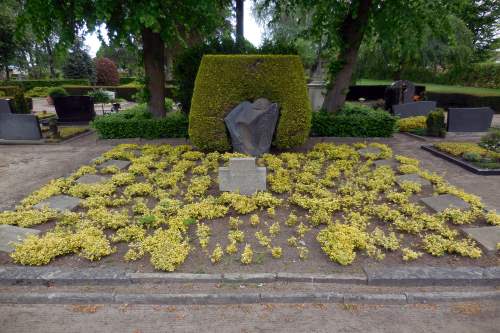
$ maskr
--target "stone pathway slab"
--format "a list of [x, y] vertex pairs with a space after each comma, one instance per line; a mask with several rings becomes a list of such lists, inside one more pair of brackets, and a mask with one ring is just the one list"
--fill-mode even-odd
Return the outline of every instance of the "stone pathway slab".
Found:
[[500, 242], [500, 226], [492, 226], [490, 227], [463, 228], [462, 228], [464, 232], [483, 246], [490, 252], [496, 252], [496, 244]]
[[398, 163], [394, 160], [384, 159], [382, 160], [377, 160], [372, 163], [377, 167], [384, 166], [390, 166], [391, 168], [396, 167]]
[[369, 154], [380, 154], [381, 152], [382, 151], [378, 148], [374, 147], [366, 147], [368, 148], [363, 148], [358, 150], [358, 152], [362, 157], [366, 157]]
[[92, 174], [86, 174], [76, 180], [76, 183], [83, 184], [93, 184], [102, 183], [108, 180], [108, 178], [103, 176]]
[[450, 194], [442, 194], [444, 195], [433, 196], [420, 199], [425, 205], [434, 211], [439, 213], [443, 211], [448, 208], [468, 209], [470, 207], [468, 203], [457, 197]]
[[255, 158], [231, 158], [229, 162], [229, 167], [220, 167], [218, 172], [219, 188], [220, 191], [226, 191], [237, 192], [244, 195], [249, 195], [253, 194], [257, 191], [266, 191], [266, 167], [256, 167]]
[[431, 186], [431, 182], [424, 178], [423, 178], [416, 174], [405, 174], [396, 177], [396, 183], [401, 186], [403, 182], [407, 182], [408, 181], [412, 182], [417, 183], [423, 186]]
[[40, 230], [19, 227], [15, 226], [7, 225], [0, 225], [0, 251], [9, 253], [14, 251], [14, 247], [9, 243], [14, 242], [18, 243], [25, 239], [29, 234], [39, 234]]
[[131, 163], [130, 161], [124, 160], [116, 160], [113, 159], [106, 161], [96, 167], [99, 168], [99, 169], [110, 166], [115, 166], [119, 169], [122, 170], [127, 168]]
[[33, 207], [37, 209], [41, 209], [46, 206], [49, 208], [60, 211], [64, 211], [67, 210], [72, 211], [79, 205], [81, 200], [78, 198], [65, 195], [57, 195], [59, 196], [54, 196], [47, 199], [41, 202]]

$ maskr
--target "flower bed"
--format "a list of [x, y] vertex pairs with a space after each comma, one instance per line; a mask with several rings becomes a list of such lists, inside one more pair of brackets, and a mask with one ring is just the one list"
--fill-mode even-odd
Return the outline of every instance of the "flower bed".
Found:
[[500, 153], [484, 148], [475, 143], [467, 142], [443, 142], [434, 144], [434, 147], [441, 151], [459, 158], [471, 163], [472, 164], [477, 167], [485, 169], [500, 169]]
[[[387, 256], [398, 257], [401, 262], [448, 255], [477, 259], [483, 254], [475, 242], [462, 236], [456, 225], [473, 224], [500, 224], [500, 215], [484, 212], [480, 199], [448, 184], [440, 177], [420, 169], [418, 160], [396, 155], [399, 165], [396, 172], [388, 166], [374, 167], [373, 160], [391, 158], [392, 152], [388, 146], [373, 143], [381, 152], [363, 157], [358, 152], [366, 144], [336, 145], [323, 143], [306, 153], [265, 154], [257, 163], [267, 167], [269, 191], [247, 196], [231, 193], [220, 193], [217, 189], [216, 176], [218, 168], [239, 154], [202, 153], [187, 146], [121, 144], [103, 155], [90, 165], [83, 166], [68, 177], [54, 180], [21, 201], [15, 210], [0, 213], [0, 223], [43, 229], [44, 233], [30, 236], [16, 247], [10, 258], [16, 263], [26, 265], [46, 265], [59, 257], [77, 256], [89, 261], [96, 261], [108, 256], [115, 256], [123, 249], [119, 261], [149, 263], [157, 270], [172, 271], [178, 269], [189, 257], [197, 265], [223, 266], [237, 263], [245, 268], [266, 260], [304, 263], [313, 259], [316, 268], [320, 260], [328, 264], [350, 265], [360, 257], [381, 262]], [[452, 209], [439, 214], [431, 214], [414, 199], [426, 192], [418, 183], [407, 182], [398, 187], [395, 183], [396, 173], [417, 173], [433, 183], [432, 192], [454, 194], [470, 204], [471, 208], [465, 212]], [[32, 206], [59, 193], [82, 198], [81, 208], [74, 212], [59, 213], [49, 209], [36, 210]], [[101, 184], [78, 184], [75, 179], [87, 174], [101, 174], [110, 178]], [[110, 159], [130, 160], [131, 164], [125, 171], [111, 166], [100, 168], [100, 164]]]

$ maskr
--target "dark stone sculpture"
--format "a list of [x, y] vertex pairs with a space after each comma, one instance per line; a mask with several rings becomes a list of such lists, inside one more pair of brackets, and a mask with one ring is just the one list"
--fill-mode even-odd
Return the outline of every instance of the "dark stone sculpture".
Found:
[[408, 103], [413, 102], [413, 98], [415, 95], [415, 86], [412, 82], [405, 80], [399, 80], [401, 81], [396, 81], [386, 88], [384, 99], [385, 99], [386, 109], [391, 109], [393, 105]]
[[394, 115], [403, 118], [419, 116], [427, 116], [431, 111], [435, 110], [436, 106], [436, 101], [420, 101], [418, 102], [414, 102], [402, 104], [393, 105], [392, 108]]
[[92, 97], [88, 96], [66, 96], [64, 97], [58, 97], [54, 98], [54, 104], [56, 111], [59, 123], [89, 122], [95, 118], [94, 103]]
[[479, 107], [477, 108], [449, 108], [447, 119], [447, 132], [487, 132], [491, 126], [494, 112], [490, 107]]
[[254, 156], [258, 156], [269, 151], [279, 115], [278, 107], [277, 103], [272, 103], [265, 98], [261, 98], [252, 103], [245, 101], [236, 106], [224, 119], [227, 127], [231, 136], [232, 145], [235, 152], [239, 152]]

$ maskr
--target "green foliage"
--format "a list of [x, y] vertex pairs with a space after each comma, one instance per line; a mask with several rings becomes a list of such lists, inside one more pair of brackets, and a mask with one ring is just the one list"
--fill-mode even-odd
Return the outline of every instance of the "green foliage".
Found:
[[258, 98], [263, 97], [278, 103], [280, 110], [280, 116], [273, 143], [278, 148], [289, 148], [302, 144], [308, 137], [311, 119], [311, 108], [304, 77], [302, 64], [299, 57], [290, 55], [205, 55], [202, 60], [195, 83], [191, 109], [189, 116], [189, 134], [193, 144], [203, 150], [214, 150], [225, 151], [230, 149], [230, 142], [223, 119], [232, 109], [241, 102], [247, 100], [253, 101]]
[[74, 46], [73, 46], [63, 67], [64, 77], [68, 79], [87, 79], [93, 82], [95, 78], [95, 71], [94, 64], [91, 58], [87, 52], [83, 48], [80, 42], [76, 42]]
[[[0, 90], [7, 88], [11, 88], [15, 86], [24, 89], [26, 92], [36, 87], [56, 87], [66, 85], [83, 85], [87, 86], [90, 85], [89, 80], [83, 79], [68, 79], [66, 80], [26, 80], [4, 81], [0, 81]], [[6, 95], [10, 95], [7, 92]]]
[[14, 96], [17, 91], [20, 88], [17, 86], [1, 86], [0, 84], [0, 92], [3, 92], [3, 96]]
[[184, 114], [177, 112], [168, 114], [165, 118], [157, 119], [152, 119], [152, 114], [148, 112], [146, 104], [140, 104], [133, 108], [117, 113], [98, 117], [93, 121], [91, 125], [97, 132], [100, 138], [108, 139], [121, 138], [145, 138], [149, 139], [160, 138], [180, 138], [187, 137], [187, 129], [188, 125], [187, 118]]
[[429, 113], [427, 117], [426, 123], [427, 129], [427, 135], [431, 136], [440, 137], [444, 137], [446, 132], [445, 129], [445, 116], [443, 111], [441, 110], [437, 110]]
[[490, 132], [483, 136], [481, 138], [479, 145], [484, 148], [495, 152], [500, 153], [500, 129], [495, 129], [490, 130]]
[[60, 97], [64, 97], [69, 95], [67, 91], [62, 87], [53, 87], [48, 90], [48, 96], [52, 97], [50, 98]]
[[125, 85], [133, 83], [139, 79], [136, 77], [120, 77], [119, 80], [119, 85]]
[[30, 109], [28, 105], [28, 103], [24, 95], [24, 94], [23, 90], [19, 89], [18, 89], [15, 94], [13, 98], [13, 112], [25, 114], [30, 113]]
[[115, 64], [111, 59], [102, 57], [103, 58], [99, 58], [95, 61], [96, 77], [96, 84], [99, 85], [115, 86], [119, 84], [120, 80], [119, 75], [117, 68]]
[[231, 38], [227, 37], [227, 38], [222, 37], [220, 38], [213, 38], [202, 44], [188, 48], [175, 58], [174, 63], [174, 76], [177, 83], [177, 88], [174, 92], [174, 96], [181, 104], [184, 112], [189, 113], [195, 82], [196, 77], [203, 55], [208, 54], [243, 54], [256, 51], [254, 47], [246, 44], [242, 46], [237, 45]]
[[327, 136], [350, 137], [390, 137], [396, 131], [396, 118], [392, 116], [386, 111], [379, 109], [373, 109], [369, 107], [354, 103], [346, 103], [339, 113], [335, 114], [322, 111], [313, 113], [311, 136]]
[[92, 97], [94, 101], [94, 103], [100, 103], [104, 104], [105, 103], [109, 103], [112, 101], [110, 97], [105, 91], [104, 89], [96, 89], [89, 93], [88, 95]]
[[27, 91], [25, 95], [28, 97], [45, 97], [49, 96], [49, 92], [50, 88], [48, 87], [34, 87], [34, 88], [28, 91]]

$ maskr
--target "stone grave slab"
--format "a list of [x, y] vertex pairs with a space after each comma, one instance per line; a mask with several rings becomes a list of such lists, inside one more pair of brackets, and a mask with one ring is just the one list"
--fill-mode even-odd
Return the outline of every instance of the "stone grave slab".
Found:
[[381, 159], [383, 160], [377, 160], [372, 163], [377, 167], [384, 166], [388, 166], [392, 168], [397, 166], [397, 161], [393, 160], [385, 159]]
[[416, 174], [405, 174], [396, 177], [396, 183], [401, 186], [402, 183], [406, 181], [414, 182], [419, 184], [423, 186], [431, 186], [431, 182], [427, 179], [423, 178]]
[[436, 101], [420, 101], [418, 102], [412, 102], [403, 104], [393, 105], [392, 109], [395, 116], [399, 116], [401, 118], [405, 118], [419, 116], [426, 116], [432, 111], [436, 109]]
[[433, 196], [420, 199], [425, 205], [431, 209], [436, 212], [441, 212], [447, 208], [463, 209], [467, 209], [470, 207], [468, 203], [457, 197], [450, 194], [442, 194], [444, 195]]
[[103, 176], [92, 174], [86, 174], [76, 180], [76, 183], [83, 184], [93, 184], [102, 183], [108, 180], [108, 178]]
[[119, 169], [122, 170], [127, 168], [131, 163], [130, 161], [126, 160], [118, 160], [113, 159], [106, 161], [96, 167], [100, 169], [110, 166], [115, 166]]
[[40, 230], [33, 229], [27, 228], [23, 228], [15, 226], [7, 225], [0, 225], [0, 251], [9, 253], [14, 251], [14, 247], [9, 243], [14, 242], [20, 242], [30, 234], [39, 234]]
[[487, 132], [491, 126], [494, 112], [490, 107], [480, 107], [478, 108], [449, 108], [447, 119], [447, 132]]
[[220, 167], [218, 176], [219, 184], [219, 190], [222, 191], [239, 192], [240, 194], [249, 195], [253, 194], [258, 191], [266, 191], [266, 167], [256, 167], [255, 158], [231, 158], [229, 161], [229, 167]]
[[466, 228], [462, 228], [464, 232], [483, 246], [490, 252], [496, 252], [496, 244], [500, 242], [500, 226], [490, 226], [486, 227]]
[[49, 208], [60, 211], [64, 211], [67, 210], [72, 211], [79, 205], [81, 200], [78, 198], [65, 195], [58, 195], [49, 198], [35, 205], [34, 208], [41, 209], [46, 206]]
[[380, 154], [381, 152], [382, 151], [378, 148], [374, 147], [366, 147], [368, 148], [363, 148], [358, 150], [358, 154], [359, 152], [360, 156], [365, 157], [369, 154]]

